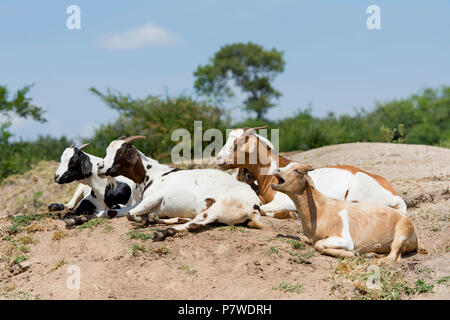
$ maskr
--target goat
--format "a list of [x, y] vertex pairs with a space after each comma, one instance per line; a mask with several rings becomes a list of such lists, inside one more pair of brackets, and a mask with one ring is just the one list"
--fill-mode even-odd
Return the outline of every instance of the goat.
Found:
[[312, 169], [309, 165], [298, 163], [292, 163], [288, 167], [275, 170], [275, 176], [279, 182], [271, 185], [273, 189], [284, 193], [290, 197], [295, 204], [300, 217], [304, 234], [303, 240], [313, 245], [315, 249], [323, 254], [341, 258], [348, 257], [354, 257], [356, 252], [360, 254], [367, 253], [373, 253], [377, 254], [390, 253], [387, 257], [379, 261], [381, 263], [399, 261], [402, 253], [407, 253], [419, 250], [418, 240], [413, 222], [396, 210], [382, 205], [370, 203], [354, 203], [346, 201], [333, 199], [325, 196], [314, 187], [314, 183], [308, 172]]
[[[49, 204], [49, 211], [57, 211], [67, 209], [73, 210], [79, 201], [78, 207], [74, 210], [75, 215], [79, 215], [86, 214], [91, 215], [98, 214], [108, 208], [115, 209], [125, 206], [135, 205], [140, 199], [140, 193], [135, 183], [126, 177], [108, 178], [99, 177], [97, 173], [97, 165], [102, 159], [83, 152], [82, 149], [89, 144], [85, 144], [78, 148], [73, 144], [68, 148], [66, 148], [62, 154], [60, 164], [54, 175], [54, 181], [60, 184], [70, 183], [78, 180], [80, 184], [71, 200], [68, 204], [56, 203]], [[74, 218], [65, 221], [69, 226], [84, 221], [81, 219]]]
[[146, 138], [142, 136], [134, 136], [124, 139], [120, 138], [110, 143], [106, 150], [106, 156], [98, 165], [98, 175], [115, 177], [121, 175], [131, 179], [142, 189], [142, 201], [134, 207], [115, 210], [107, 210], [107, 215], [128, 214], [129, 220], [141, 223], [146, 223], [145, 216], [149, 215], [152, 218], [147, 221], [169, 224], [183, 223], [174, 227], [155, 232], [153, 239], [157, 241], [182, 230], [193, 230], [201, 226], [214, 222], [218, 222], [230, 225], [238, 224], [250, 220], [248, 226], [263, 229], [264, 225], [260, 222], [259, 203], [259, 198], [247, 184], [237, 181], [230, 175], [222, 171], [213, 169], [204, 169], [182, 170], [164, 165], [140, 152], [130, 143], [135, 140]]
[[[277, 180], [271, 173], [277, 168], [289, 166], [291, 161], [278, 154], [267, 139], [256, 134], [254, 127], [244, 129], [236, 129], [230, 133], [230, 137], [216, 157], [216, 162], [221, 169], [244, 168], [250, 171], [256, 179], [262, 204], [261, 209], [267, 215], [275, 217], [292, 217], [285, 212], [292, 212], [295, 208], [294, 204], [285, 194], [277, 192], [269, 186]], [[405, 215], [407, 209], [404, 200], [396, 194], [394, 189], [385, 178], [362, 170], [356, 167], [347, 165], [338, 165], [315, 169], [309, 173], [318, 190], [327, 196], [336, 199], [366, 203], [377, 203], [392, 207]]]

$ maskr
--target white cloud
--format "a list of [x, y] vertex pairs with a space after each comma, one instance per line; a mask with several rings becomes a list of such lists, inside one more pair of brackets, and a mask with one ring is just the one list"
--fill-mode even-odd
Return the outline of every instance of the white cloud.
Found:
[[98, 41], [100, 46], [107, 49], [116, 50], [127, 50], [138, 49], [146, 47], [165, 47], [177, 45], [183, 41], [177, 36], [169, 32], [162, 28], [152, 24], [146, 24], [135, 29], [131, 29], [120, 33], [110, 34], [106, 34], [99, 37]]

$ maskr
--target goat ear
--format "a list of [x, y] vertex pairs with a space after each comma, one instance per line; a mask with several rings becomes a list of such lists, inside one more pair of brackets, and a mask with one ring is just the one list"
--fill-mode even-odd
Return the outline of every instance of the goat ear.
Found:
[[244, 141], [243, 143], [241, 139], [239, 143], [240, 147], [239, 150], [241, 152], [253, 153], [256, 149], [257, 145], [257, 138], [254, 136], [246, 136]]
[[92, 168], [92, 164], [89, 158], [89, 157], [85, 156], [87, 157], [83, 157], [81, 164], [82, 174], [86, 176], [87, 175], [90, 173], [91, 173]]
[[307, 183], [310, 187], [315, 188], [315, 186], [313, 181], [311, 177], [307, 174], [305, 174], [304, 177]]
[[128, 161], [131, 165], [135, 165], [138, 160], [138, 155], [136, 151], [135, 151], [133, 146], [129, 144], [127, 144], [126, 149], [126, 156]]
[[255, 152], [257, 150], [258, 140], [256, 136], [253, 135], [249, 136], [249, 137], [247, 142], [249, 147], [248, 148], [248, 152], [251, 153]]

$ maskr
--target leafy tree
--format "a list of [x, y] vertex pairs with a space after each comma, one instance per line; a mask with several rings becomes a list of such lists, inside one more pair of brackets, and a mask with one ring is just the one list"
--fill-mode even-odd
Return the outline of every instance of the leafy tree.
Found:
[[36, 121], [41, 122], [47, 122], [43, 115], [46, 112], [41, 108], [33, 104], [31, 98], [26, 96], [33, 85], [29, 85], [17, 91], [12, 99], [9, 99], [9, 91], [7, 87], [0, 85], [0, 117], [0, 141], [0, 145], [4, 145], [8, 143], [9, 139], [12, 135], [9, 130], [11, 123], [11, 118], [14, 114], [23, 118], [31, 118]]
[[[15, 115], [25, 119], [30, 118], [39, 122], [46, 122], [44, 115], [45, 111], [40, 107], [33, 104], [31, 98], [27, 96], [32, 85], [28, 85], [23, 88], [18, 90], [11, 99], [9, 92], [6, 86], [0, 86], [0, 176], [0, 180], [9, 175], [21, 172], [30, 167], [31, 163], [45, 159], [48, 154], [46, 151], [40, 152], [36, 149], [30, 150], [30, 143], [15, 142], [11, 144], [10, 139], [13, 135], [10, 131], [11, 121], [12, 116]], [[40, 145], [40, 141], [37, 141], [35, 145]], [[53, 149], [51, 148], [47, 152]]]
[[280, 97], [281, 93], [274, 88], [271, 83], [278, 74], [284, 71], [285, 62], [283, 58], [283, 53], [274, 49], [266, 50], [261, 46], [250, 42], [246, 44], [242, 43], [227, 45], [219, 50], [210, 61], [210, 63], [203, 66], [199, 66], [194, 73], [196, 80], [194, 86], [198, 93], [214, 98], [217, 102], [221, 103], [226, 99], [234, 96], [232, 89], [232, 84], [238, 87], [247, 97], [243, 103], [245, 110], [256, 112], [257, 119], [262, 119], [268, 109], [274, 106], [272, 100]]
[[33, 104], [32, 103], [32, 99], [26, 96], [33, 85], [28, 85], [21, 89], [19, 89], [11, 100], [8, 100], [9, 96], [9, 92], [6, 86], [0, 86], [0, 113], [5, 116], [10, 117], [13, 113], [23, 118], [28, 118], [30, 117], [34, 120], [40, 122], [46, 122], [46, 120], [43, 115], [44, 115], [45, 111], [41, 108]]
[[34, 164], [44, 160], [50, 160], [59, 161], [62, 151], [70, 145], [72, 141], [63, 136], [59, 138], [48, 136], [39, 136], [36, 140], [30, 141], [17, 141], [6, 144], [0, 144], [0, 181], [10, 175], [22, 173], [29, 169]]
[[[118, 92], [109, 90], [104, 94], [92, 87], [90, 91], [101, 98], [111, 108], [118, 111], [120, 116], [114, 123], [101, 126], [95, 133], [93, 137], [86, 141], [92, 143], [88, 150], [100, 156], [104, 155], [105, 149], [111, 141], [122, 135], [145, 135], [148, 139], [138, 140], [134, 144], [142, 151], [159, 160], [170, 161], [171, 148], [179, 142], [171, 140], [171, 134], [175, 129], [184, 128], [190, 132], [193, 142], [194, 121], [202, 121], [203, 131], [209, 128], [217, 128], [224, 132], [229, 122], [229, 117], [221, 108], [211, 106], [205, 103], [198, 102], [187, 96], [179, 96], [174, 98], [168, 97], [163, 98], [150, 95], [142, 99], [135, 99], [128, 95], [123, 95]], [[192, 141], [192, 150], [194, 145]]]

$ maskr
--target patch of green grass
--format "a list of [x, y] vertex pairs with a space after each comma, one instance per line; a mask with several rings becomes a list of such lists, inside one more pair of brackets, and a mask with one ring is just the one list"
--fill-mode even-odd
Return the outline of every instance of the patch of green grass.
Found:
[[23, 244], [24, 245], [31, 244], [35, 244], [36, 242], [37, 241], [30, 236], [28, 235], [24, 235], [26, 236], [23, 236], [18, 239], [19, 243]]
[[48, 217], [48, 215], [40, 214], [29, 214], [27, 215], [8, 216], [8, 220], [9, 220], [16, 226], [24, 227], [28, 226], [31, 222], [39, 220], [41, 220]]
[[[335, 273], [351, 281], [354, 286], [356, 294], [353, 298], [367, 300], [398, 300], [404, 295], [427, 293], [432, 291], [433, 285], [427, 283], [422, 280], [418, 280], [412, 285], [404, 278], [402, 272], [391, 269], [390, 267], [369, 269], [364, 257], [360, 257], [348, 259], [338, 259], [338, 263], [335, 270]], [[379, 288], [369, 288], [368, 283], [370, 279], [377, 279]]]
[[131, 240], [132, 239], [138, 239], [143, 241], [147, 241], [147, 240], [151, 239], [152, 235], [150, 234], [145, 233], [135, 230], [131, 230], [127, 233]]
[[278, 254], [279, 252], [278, 248], [274, 246], [271, 246], [269, 249], [269, 254]]
[[18, 251], [25, 253], [29, 253], [30, 252], [30, 248], [27, 246], [21, 245], [17, 247]]
[[308, 259], [314, 256], [315, 254], [314, 250], [310, 250], [306, 252], [301, 255], [302, 258], [307, 259]]
[[133, 257], [137, 255], [138, 252], [145, 252], [146, 250], [144, 246], [142, 245], [137, 244], [133, 244], [131, 247], [131, 254]]
[[298, 250], [302, 250], [306, 248], [304, 247], [306, 247], [304, 243], [297, 241], [292, 241], [292, 248]]
[[18, 264], [27, 260], [28, 258], [27, 256], [23, 255], [19, 255], [15, 257], [13, 261], [14, 264]]
[[278, 287], [274, 287], [273, 290], [279, 290], [285, 292], [294, 292], [299, 293], [302, 289], [302, 285], [298, 283], [292, 284], [288, 282], [282, 281]]
[[43, 192], [44, 191], [38, 191], [33, 194], [33, 204], [36, 208], [37, 207], [43, 204], [41, 200], [40, 202], [40, 197], [42, 196]]
[[110, 232], [114, 231], [114, 227], [110, 224], [105, 224], [103, 227], [104, 231], [106, 232]]
[[426, 282], [421, 279], [418, 279], [418, 280], [414, 282], [415, 287], [415, 291], [419, 293], [424, 293], [433, 292], [433, 289], [434, 285], [426, 283]]
[[250, 230], [244, 227], [240, 226], [236, 229], [240, 232], [243, 233], [250, 233]]
[[4, 293], [0, 294], [0, 297], [2, 297], [6, 299], [17, 300], [40, 300], [40, 296], [25, 292], [20, 291], [20, 292], [14, 294], [10, 293]]
[[64, 265], [68, 263], [68, 262], [63, 259], [61, 260], [60, 260], [50, 269], [45, 273], [47, 274], [53, 272], [57, 270]]
[[26, 215], [25, 215], [8, 216], [7, 219], [13, 223], [8, 227], [5, 230], [8, 235], [14, 235], [19, 233], [23, 231], [25, 227], [29, 226], [33, 221], [36, 221], [41, 220], [48, 217], [50, 215], [38, 214], [28, 214]]
[[187, 265], [182, 265], [177, 269], [185, 271], [186, 274], [191, 275], [192, 275], [192, 276], [197, 274], [197, 270], [192, 267], [191, 267]]
[[95, 218], [90, 220], [76, 227], [78, 229], [88, 229], [92, 230], [96, 227], [102, 225], [107, 225], [111, 223], [112, 222], [108, 219], [104, 218]]
[[9, 236], [14, 235], [19, 233], [24, 229], [18, 224], [13, 224], [6, 228], [6, 232]]
[[298, 264], [306, 264], [310, 263], [307, 259], [303, 258], [304, 254], [303, 255], [287, 250], [284, 251], [288, 253], [288, 254], [294, 257], [295, 257], [294, 262]]
[[7, 236], [5, 236], [1, 239], [5, 241], [9, 241], [13, 240], [13, 237], [9, 235]]
[[233, 232], [236, 231], [237, 231], [237, 227], [235, 226], [224, 226], [222, 227], [221, 227], [217, 230], [221, 231], [225, 231], [228, 230]]
[[445, 277], [438, 279], [437, 282], [439, 284], [446, 284], [447, 284], [447, 286], [450, 281], [450, 276], [445, 276]]

